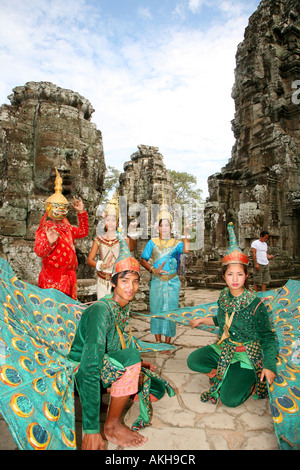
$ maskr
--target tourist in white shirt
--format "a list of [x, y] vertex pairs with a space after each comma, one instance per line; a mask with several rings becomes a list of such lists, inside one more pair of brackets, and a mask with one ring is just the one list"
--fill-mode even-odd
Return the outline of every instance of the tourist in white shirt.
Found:
[[269, 232], [263, 230], [260, 234], [260, 239], [256, 240], [251, 244], [251, 248], [254, 265], [254, 270], [253, 274], [254, 286], [255, 291], [258, 291], [258, 286], [260, 285], [262, 291], [266, 291], [267, 286], [271, 280], [269, 268], [269, 260], [274, 258], [274, 256], [267, 253], [268, 249], [267, 241], [269, 237]]

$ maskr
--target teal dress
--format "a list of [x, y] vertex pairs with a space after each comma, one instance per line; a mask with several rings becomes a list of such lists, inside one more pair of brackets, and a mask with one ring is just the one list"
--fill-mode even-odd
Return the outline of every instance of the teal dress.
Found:
[[[183, 252], [183, 243], [175, 239], [161, 240], [157, 238], [149, 240], [141, 256], [141, 258], [147, 261], [151, 258], [153, 259], [153, 266], [157, 269], [164, 262], [163, 270], [168, 272], [158, 277], [151, 275], [150, 286], [150, 312], [152, 315], [167, 311], [171, 311], [178, 308], [180, 287], [181, 283], [177, 273], [178, 256]], [[151, 318], [151, 333], [156, 335], [161, 334], [170, 337], [176, 336], [176, 323], [166, 319], [155, 318]]]

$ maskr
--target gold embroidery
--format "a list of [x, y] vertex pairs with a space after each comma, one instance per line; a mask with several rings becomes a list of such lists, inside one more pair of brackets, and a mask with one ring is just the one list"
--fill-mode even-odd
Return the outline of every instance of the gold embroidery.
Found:
[[235, 309], [231, 314], [230, 318], [229, 316], [227, 311], [226, 310], [225, 319], [225, 324], [223, 329], [223, 333], [221, 338], [217, 343], [217, 345], [219, 345], [226, 339], [230, 339], [229, 329], [230, 329], [233, 319], [235, 313]]
[[165, 240], [163, 240], [159, 238], [154, 238], [156, 239], [152, 239], [153, 243], [161, 249], [165, 249], [167, 248], [174, 247], [176, 244], [177, 242], [178, 241], [172, 238]]
[[[126, 349], [126, 343], [123, 335], [119, 327], [115, 321], [115, 324], [120, 340], [122, 348], [122, 349]], [[128, 344], [130, 344], [132, 333], [131, 334], [131, 329], [129, 326], [129, 337]]]

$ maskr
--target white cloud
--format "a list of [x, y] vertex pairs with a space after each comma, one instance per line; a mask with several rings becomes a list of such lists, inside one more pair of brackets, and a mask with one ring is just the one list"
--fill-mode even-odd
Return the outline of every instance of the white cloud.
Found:
[[201, 10], [203, 3], [204, 5], [204, 0], [189, 0], [188, 3], [188, 7], [193, 13], [198, 12]]
[[[102, 132], [106, 162], [121, 169], [139, 144], [159, 146], [167, 168], [196, 174], [206, 197], [207, 191], [205, 182], [208, 176], [220, 170], [230, 157], [233, 140], [230, 122], [234, 115], [234, 104], [231, 98], [231, 89], [234, 82], [235, 54], [238, 43], [242, 38], [247, 19], [237, 10], [231, 10], [230, 18], [206, 29], [190, 28], [186, 25], [157, 25], [156, 29], [136, 31], [139, 19], [130, 31], [128, 24], [118, 22], [113, 18], [102, 17], [100, 10], [92, 10], [92, 5], [83, 0], [58, 2], [45, 0], [21, 2], [17, 0], [1, 0], [0, 35], [2, 71], [0, 81], [0, 99], [2, 104], [13, 87], [31, 81], [51, 81], [61, 87], [70, 88], [88, 98], [96, 110], [92, 120]], [[189, 3], [178, 3], [178, 7], [188, 6], [195, 12], [202, 6], [203, 0], [189, 0]], [[139, 17], [150, 18], [151, 14], [148, 8], [139, 8]], [[216, 0], [227, 11], [232, 2]]]
[[140, 16], [142, 18], [148, 19], [152, 19], [152, 16], [149, 8], [139, 7], [138, 10], [138, 16]]

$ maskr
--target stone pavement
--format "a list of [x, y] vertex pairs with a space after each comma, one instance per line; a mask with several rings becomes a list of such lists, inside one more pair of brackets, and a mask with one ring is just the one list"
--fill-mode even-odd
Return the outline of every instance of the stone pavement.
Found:
[[[243, 404], [236, 408], [227, 408], [220, 402], [216, 405], [200, 402], [200, 394], [209, 388], [209, 382], [207, 377], [189, 370], [186, 361], [189, 354], [198, 347], [213, 343], [216, 338], [214, 334], [192, 329], [182, 325], [177, 325], [177, 332], [174, 341], [177, 350], [169, 356], [161, 353], [144, 354], [144, 358], [153, 363], [157, 368], [157, 372], [170, 382], [177, 394], [171, 398], [166, 394], [160, 401], [152, 403], [153, 411], [152, 426], [141, 431], [148, 439], [147, 444], [137, 449], [145, 450], [279, 450], [276, 438], [268, 399], [258, 401], [250, 398]], [[150, 333], [150, 318], [134, 315], [131, 320], [132, 334], [144, 341], [153, 342], [153, 337]], [[196, 305], [217, 300], [220, 291], [204, 289], [196, 290], [187, 290], [186, 298], [189, 305]], [[0, 419], [0, 450], [16, 448], [4, 421]], [[123, 419], [129, 427], [138, 415], [138, 403], [130, 402]], [[79, 401], [76, 397], [76, 418], [77, 448], [81, 449], [81, 411]], [[111, 443], [107, 443], [107, 450], [115, 450], [120, 449]], [[103, 421], [105, 415], [101, 413]]]

